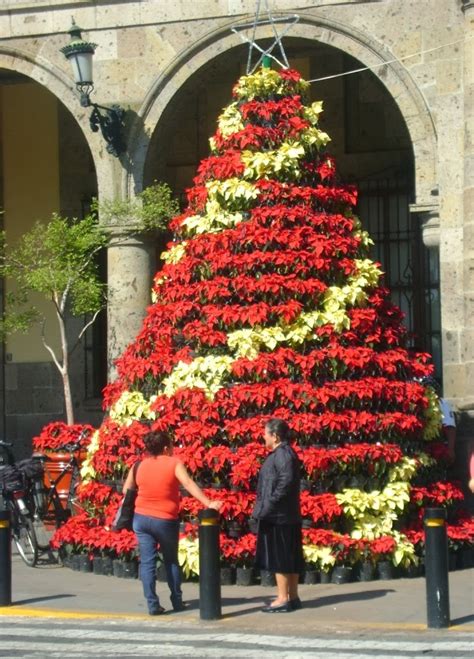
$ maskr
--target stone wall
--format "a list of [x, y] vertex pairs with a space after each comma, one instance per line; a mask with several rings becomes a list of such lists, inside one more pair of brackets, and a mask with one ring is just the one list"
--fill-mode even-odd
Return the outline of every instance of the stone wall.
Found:
[[[356, 59], [363, 66], [375, 67], [374, 72], [396, 103], [406, 125], [414, 154], [415, 192], [412, 209], [419, 221], [430, 221], [433, 242], [438, 242], [440, 254], [445, 394], [468, 419], [474, 409], [473, 296], [473, 138], [473, 3], [468, 0], [426, 0], [320, 1], [317, 7], [312, 0], [279, 0], [270, 4], [280, 12], [292, 14], [297, 3], [300, 21], [291, 31], [292, 38], [328, 45]], [[178, 92], [206, 65], [224, 52], [237, 52], [241, 44], [229, 28], [233, 23], [250, 18], [255, 8], [255, 0], [215, 0], [201, 3], [187, 0], [147, 0], [139, 2], [60, 1], [20, 2], [0, 1], [0, 67], [16, 70], [47, 86], [73, 115], [91, 150], [100, 196], [131, 196], [142, 189], [150, 143], [160, 153], [161, 144], [153, 139], [157, 125], [166, 130], [166, 112]], [[58, 48], [66, 44], [71, 12], [85, 32], [84, 36], [98, 44], [95, 59], [95, 101], [105, 104], [117, 102], [127, 108], [127, 153], [119, 160], [107, 155], [101, 135], [90, 133], [87, 110], [79, 106], [68, 65]], [[120, 290], [110, 305], [110, 360], [120, 352], [139, 327], [148, 297], [148, 282], [124, 304]], [[133, 262], [137, 279], [143, 282], [151, 273], [151, 251], [147, 245]], [[109, 281], [128, 287], [120, 267], [122, 259], [115, 249], [109, 263]], [[269, 27], [257, 28], [258, 39], [272, 36]], [[321, 68], [310, 75], [330, 74], [328, 62], [321, 62]]]

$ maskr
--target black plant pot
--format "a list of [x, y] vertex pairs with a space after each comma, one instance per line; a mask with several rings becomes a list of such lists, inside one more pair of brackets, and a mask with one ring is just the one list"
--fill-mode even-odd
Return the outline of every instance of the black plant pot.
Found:
[[340, 566], [336, 566], [332, 572], [331, 579], [331, 583], [336, 584], [340, 584], [349, 583], [352, 579], [352, 567]]
[[260, 582], [262, 586], [269, 587], [273, 587], [276, 585], [275, 574], [266, 570], [260, 570]]
[[347, 478], [344, 476], [339, 476], [334, 479], [334, 486], [337, 491], [342, 491], [347, 485]]
[[258, 520], [251, 518], [248, 522], [249, 531], [254, 534], [258, 533], [259, 524]]
[[234, 569], [235, 568], [229, 567], [221, 567], [220, 570], [220, 584], [223, 585], [232, 585], [235, 581], [234, 576], [235, 578]]
[[94, 557], [92, 560], [92, 570], [94, 574], [99, 575], [103, 575], [103, 558], [101, 557]]
[[118, 559], [113, 560], [113, 572], [114, 576], [121, 578], [137, 578], [138, 574], [138, 565], [137, 561], [126, 561]]
[[70, 558], [70, 568], [74, 571], [80, 571], [80, 554], [72, 554]]
[[462, 549], [459, 555], [460, 559], [461, 566], [464, 570], [472, 567], [474, 563], [474, 551], [472, 547], [468, 547], [463, 549]]
[[321, 584], [327, 584], [331, 583], [331, 571], [320, 570], [319, 575], [319, 580]]
[[98, 575], [109, 576], [113, 575], [113, 560], [109, 557], [94, 557], [92, 560], [92, 569], [93, 573]]
[[450, 571], [454, 571], [457, 569], [458, 565], [458, 557], [456, 552], [451, 551], [449, 552], [448, 553], [448, 570]]
[[423, 576], [423, 566], [420, 564], [417, 565], [411, 564], [405, 568], [404, 572], [404, 576], [407, 578], [417, 578]]
[[394, 564], [390, 561], [380, 561], [377, 565], [377, 574], [379, 579], [384, 580], [390, 580], [394, 579], [395, 575]]
[[167, 582], [167, 576], [166, 569], [164, 563], [162, 563], [157, 566], [156, 573], [157, 578], [159, 582]]
[[318, 581], [318, 572], [315, 570], [306, 570], [304, 573], [303, 579], [303, 583], [308, 585], [312, 585], [317, 583]]
[[236, 567], [236, 585], [243, 586], [251, 586], [254, 582], [254, 572], [252, 568], [244, 567]]
[[92, 563], [88, 555], [84, 554], [80, 554], [78, 558], [79, 571], [85, 573], [90, 573], [92, 570]]
[[102, 557], [102, 567], [103, 575], [106, 576], [113, 576], [113, 559], [109, 557]]
[[241, 536], [243, 531], [242, 526], [242, 525], [236, 522], [231, 522], [227, 524], [227, 535], [232, 538], [236, 539], [240, 537]]
[[363, 489], [366, 483], [366, 479], [363, 477], [359, 475], [354, 475], [349, 479], [348, 486], [349, 488], [358, 489]]
[[370, 561], [365, 561], [359, 564], [359, 570], [359, 574], [358, 572], [359, 581], [366, 582], [375, 580], [375, 568], [374, 564]]

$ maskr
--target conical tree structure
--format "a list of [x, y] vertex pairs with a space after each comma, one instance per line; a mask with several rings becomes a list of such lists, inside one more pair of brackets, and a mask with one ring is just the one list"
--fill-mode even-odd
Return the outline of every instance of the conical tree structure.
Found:
[[[201, 486], [223, 488], [214, 495], [224, 500], [222, 556], [241, 562], [251, 557], [254, 540], [248, 525], [259, 467], [265, 453], [262, 440], [264, 422], [273, 416], [288, 420], [304, 470], [302, 503], [306, 559], [319, 567], [370, 557], [390, 556], [396, 564], [415, 561], [415, 545], [420, 539], [420, 509], [428, 501], [447, 505], [463, 496], [453, 484], [440, 484], [431, 442], [439, 434], [440, 415], [435, 392], [416, 381], [432, 371], [428, 354], [412, 354], [404, 347], [406, 334], [401, 315], [380, 283], [381, 270], [367, 255], [371, 241], [354, 212], [356, 189], [338, 184], [334, 163], [324, 150], [330, 138], [317, 127], [322, 103], [304, 104], [308, 85], [296, 71], [263, 69], [240, 79], [233, 90], [233, 101], [221, 114], [209, 157], [201, 162], [193, 188], [188, 191], [188, 209], [171, 223], [174, 238], [163, 258], [166, 264], [154, 280], [153, 299], [140, 333], [118, 362], [118, 380], [105, 390], [105, 407], [110, 412], [91, 442], [82, 473], [81, 499], [84, 510], [57, 533], [56, 544], [126, 553], [136, 546], [133, 533], [108, 531], [119, 500], [112, 481], [119, 481], [143, 450], [142, 435], [151, 428], [169, 431], [174, 439], [176, 450]], [[194, 541], [190, 530], [180, 547], [188, 570], [193, 572]], [[184, 496], [182, 508], [183, 519], [193, 520], [200, 504]]]

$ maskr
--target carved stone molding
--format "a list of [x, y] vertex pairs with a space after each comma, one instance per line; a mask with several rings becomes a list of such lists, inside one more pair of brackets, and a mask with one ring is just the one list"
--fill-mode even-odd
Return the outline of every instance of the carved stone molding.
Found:
[[440, 243], [440, 228], [439, 211], [437, 205], [419, 204], [412, 204], [408, 207], [411, 213], [419, 215], [421, 220], [423, 242], [426, 247], [432, 249], [439, 249]]
[[468, 11], [474, 10], [474, 0], [462, 0], [462, 8], [465, 13], [470, 12]]

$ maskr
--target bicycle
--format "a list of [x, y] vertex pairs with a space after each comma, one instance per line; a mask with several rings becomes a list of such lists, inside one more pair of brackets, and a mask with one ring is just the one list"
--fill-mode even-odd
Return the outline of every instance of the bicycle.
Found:
[[16, 463], [11, 450], [12, 444], [0, 440], [0, 447], [7, 459], [6, 466], [3, 460], [0, 466], [0, 494], [7, 509], [10, 513], [12, 536], [18, 551], [23, 561], [30, 567], [34, 567], [38, 559], [39, 548], [34, 523], [34, 510], [36, 506], [35, 495], [36, 483], [41, 482], [43, 471], [41, 463], [32, 458]]
[[[44, 550], [49, 548], [49, 534], [47, 526], [58, 528], [64, 524], [75, 512], [82, 509], [77, 502], [76, 490], [79, 483], [80, 462], [78, 454], [81, 449], [81, 442], [85, 433], [80, 433], [77, 442], [62, 446], [57, 450], [69, 452], [70, 456], [58, 475], [54, 478], [48, 466], [48, 456], [40, 455], [33, 456], [43, 464], [44, 476], [42, 484], [42, 490], [35, 499], [35, 508], [33, 512], [34, 523], [39, 549]], [[64, 502], [57, 487], [66, 478], [70, 478], [70, 483], [68, 489], [67, 497]]]

